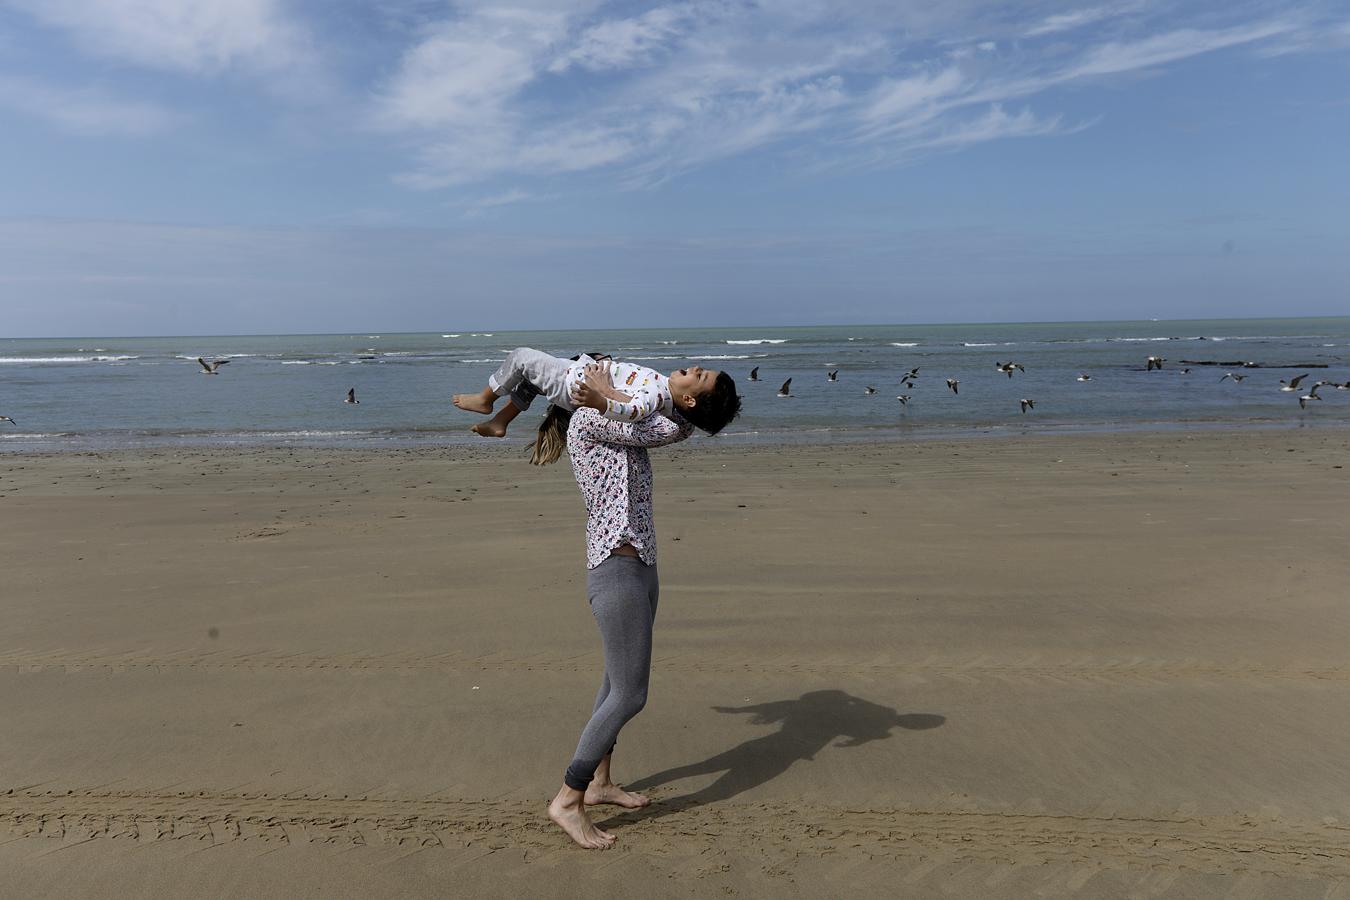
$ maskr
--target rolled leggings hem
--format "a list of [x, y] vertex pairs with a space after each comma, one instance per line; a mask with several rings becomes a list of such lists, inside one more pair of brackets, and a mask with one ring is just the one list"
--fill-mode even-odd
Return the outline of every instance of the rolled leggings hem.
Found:
[[[574, 760], [565, 771], [564, 782], [567, 786], [580, 791], [586, 790], [589, 784], [594, 778], [594, 772], [598, 768], [600, 760], [592, 764]], [[606, 751], [606, 756], [612, 755], [617, 745], [617, 741]], [[583, 778], [582, 773], [588, 773]]]
[[598, 762], [588, 765], [589, 772], [583, 776], [574, 770], [581, 772], [587, 772], [587, 765], [575, 762], [566, 769], [564, 776], [564, 783], [571, 789], [584, 792], [594, 778], [594, 771], [598, 766]]

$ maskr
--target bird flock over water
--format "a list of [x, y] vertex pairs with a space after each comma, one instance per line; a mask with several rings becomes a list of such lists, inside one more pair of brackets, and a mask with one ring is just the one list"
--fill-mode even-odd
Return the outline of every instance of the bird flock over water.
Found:
[[[1307, 409], [1308, 404], [1322, 400], [1319, 390], [1325, 388], [1350, 392], [1350, 380], [1343, 382], [1317, 380], [1304, 393], [1301, 385], [1309, 373], [1303, 373], [1292, 378], [1279, 380], [1279, 393], [1296, 394], [1300, 409]], [[209, 361], [199, 356], [196, 361], [200, 366], [200, 374], [216, 376], [220, 374], [220, 368], [232, 361], [226, 357]], [[1012, 379], [1017, 372], [1025, 374], [1026, 369], [1020, 362], [995, 362], [995, 371]], [[920, 367], [915, 366], [900, 376], [899, 385], [906, 390], [913, 390], [919, 379]], [[1145, 372], [1162, 371], [1167, 360], [1157, 356], [1148, 356], [1145, 361]], [[1250, 373], [1225, 372], [1218, 382], [1223, 383], [1230, 380], [1238, 386], [1251, 377]], [[794, 378], [788, 377], [775, 394], [779, 398], [791, 398], [795, 396], [790, 390]], [[1023, 397], [1018, 400], [1020, 411], [1024, 415], [1035, 410], [1036, 399]], [[955, 395], [960, 396], [960, 381], [955, 378], [945, 378], [945, 385]], [[903, 409], [908, 409], [914, 395], [902, 392], [895, 397]], [[356, 397], [355, 387], [346, 392], [343, 403], [353, 405], [361, 403]], [[760, 365], [749, 370], [749, 382], [761, 382]], [[826, 383], [838, 383], [839, 368], [826, 371]], [[1094, 376], [1081, 372], [1074, 380], [1081, 383], [1091, 382]], [[16, 421], [7, 415], [0, 415], [0, 422], [18, 427]], [[863, 394], [870, 396], [878, 393], [878, 387], [867, 384]], [[1192, 369], [1187, 367], [1177, 370], [1183, 375], [1191, 375]]]
[[[210, 362], [201, 357], [195, 358], [201, 367], [201, 374], [210, 375], [220, 375], [220, 367], [231, 362], [229, 358], [214, 359]], [[355, 405], [360, 403], [355, 394], [355, 388], [351, 388], [347, 392], [343, 403]], [[374, 359], [374, 356], [361, 356], [360, 359]], [[0, 421], [6, 421], [7, 417], [0, 417]]]
[[[1298, 398], [1300, 408], [1306, 409], [1308, 402], [1322, 400], [1317, 391], [1323, 387], [1330, 387], [1337, 390], [1350, 390], [1350, 381], [1340, 383], [1323, 380], [1319, 380], [1313, 384], [1306, 394], [1301, 394]], [[1280, 391], [1287, 393], [1298, 393], [1300, 389], [1300, 384], [1307, 376], [1307, 372], [1287, 381], [1280, 379], [1281, 386]]]
[[[1309, 374], [1305, 373], [1289, 379], [1280, 379], [1279, 392], [1298, 394], [1297, 400], [1301, 409], [1306, 409], [1309, 403], [1323, 399], [1317, 392], [1323, 388], [1350, 391], [1350, 382], [1317, 381], [1303, 394], [1300, 385]], [[1014, 361], [1003, 362], [995, 362], [995, 371], [1012, 379], [1016, 373], [1026, 373], [1026, 367]], [[902, 388], [912, 390], [919, 379], [920, 367], [913, 367], [900, 377], [899, 383]], [[1163, 371], [1166, 358], [1150, 355], [1145, 360], [1145, 372]], [[1231, 380], [1240, 386], [1251, 375], [1226, 371], [1218, 383]], [[1035, 410], [1036, 399], [1023, 397], [1017, 401], [1022, 415]], [[793, 378], [787, 378], [777, 392], [777, 398], [791, 398], [795, 396], [791, 390]], [[945, 378], [945, 385], [955, 395], [960, 396], [960, 381], [955, 378]], [[914, 395], [902, 392], [895, 397], [904, 409], [908, 407]], [[761, 382], [760, 365], [750, 369], [748, 381]], [[826, 371], [826, 383], [838, 383], [838, 368]], [[1091, 382], [1094, 376], [1081, 372], [1074, 380], [1081, 383]], [[879, 393], [875, 385], [867, 385], [863, 393], [869, 396]], [[1188, 366], [1177, 370], [1183, 375], [1190, 375], [1193, 371]]]
[[[220, 374], [220, 368], [232, 361], [228, 358], [215, 359], [208, 361], [202, 357], [197, 357], [196, 361], [200, 366], [200, 374], [215, 376]], [[347, 391], [343, 403], [355, 405], [360, 403], [356, 396], [355, 387]], [[0, 415], [0, 423], [7, 423], [17, 427], [15, 420], [8, 416]]]

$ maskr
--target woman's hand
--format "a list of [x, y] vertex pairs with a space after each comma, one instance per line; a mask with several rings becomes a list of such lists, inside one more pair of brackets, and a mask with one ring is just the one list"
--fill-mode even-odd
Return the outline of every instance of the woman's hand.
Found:
[[610, 373], [610, 364], [607, 360], [602, 362], [588, 364], [583, 368], [584, 378], [573, 391], [572, 398], [578, 407], [591, 407], [603, 413], [608, 407], [608, 394], [612, 389]]

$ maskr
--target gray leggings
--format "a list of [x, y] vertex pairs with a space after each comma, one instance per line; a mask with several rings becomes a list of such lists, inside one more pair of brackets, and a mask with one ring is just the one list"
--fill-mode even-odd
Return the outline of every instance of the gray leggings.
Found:
[[644, 707], [647, 698], [652, 652], [652, 630], [657, 608], [659, 587], [656, 566], [648, 566], [637, 557], [615, 554], [588, 572], [587, 587], [591, 609], [601, 632], [605, 666], [603, 680], [589, 721], [583, 730], [574, 758], [565, 773], [564, 781], [571, 788], [584, 791], [591, 781], [600, 762], [613, 749], [620, 729]]

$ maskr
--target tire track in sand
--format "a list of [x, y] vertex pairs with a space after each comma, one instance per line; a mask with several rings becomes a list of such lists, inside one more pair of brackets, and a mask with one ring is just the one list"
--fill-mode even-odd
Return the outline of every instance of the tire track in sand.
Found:
[[[1220, 874], [1350, 878], [1350, 827], [1247, 816], [1105, 817], [932, 809], [811, 807], [785, 803], [719, 803], [691, 805], [674, 798], [641, 814], [599, 815], [600, 824], [620, 832], [624, 845], [647, 854], [698, 853], [734, 841], [740, 851], [770, 859], [843, 853], [858, 858], [933, 859], [1027, 864], [1046, 863]], [[0, 794], [0, 829], [17, 838], [45, 838], [67, 844], [92, 840], [124, 840], [130, 845], [177, 841], [190, 848], [253, 841], [270, 849], [302, 843], [553, 851], [567, 846], [564, 839], [544, 817], [543, 802], [454, 800], [366, 796], [346, 797], [236, 792], [48, 791], [13, 789]]]

